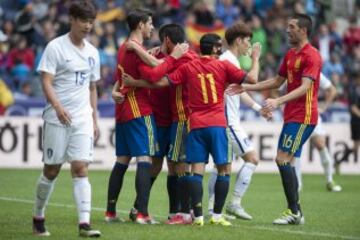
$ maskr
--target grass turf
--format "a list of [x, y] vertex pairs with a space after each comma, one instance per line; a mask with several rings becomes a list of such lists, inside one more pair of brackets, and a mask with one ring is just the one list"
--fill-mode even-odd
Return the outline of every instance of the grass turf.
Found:
[[[280, 215], [286, 206], [279, 175], [275, 174], [255, 174], [250, 187], [243, 201], [247, 211], [255, 218], [251, 221], [235, 220], [232, 227], [212, 226], [208, 224], [201, 228], [193, 226], [137, 225], [130, 222], [108, 224], [104, 222], [104, 209], [106, 205], [107, 183], [110, 171], [90, 171], [90, 179], [93, 194], [92, 199], [92, 223], [93, 227], [102, 230], [102, 239], [184, 239], [188, 240], [197, 239], [319, 239], [360, 239], [360, 219], [358, 215], [360, 211], [360, 176], [348, 175], [336, 177], [337, 181], [343, 186], [343, 191], [339, 193], [331, 193], [326, 191], [324, 177], [320, 175], [304, 175], [304, 186], [301, 195], [302, 208], [306, 219], [306, 224], [301, 226], [272, 226], [272, 220]], [[0, 169], [0, 239], [39, 239], [31, 234], [31, 221], [35, 184], [41, 170], [30, 170]], [[78, 239], [77, 216], [72, 194], [72, 184], [69, 170], [63, 170], [58, 179], [46, 213], [46, 225], [51, 234], [51, 239]], [[168, 205], [166, 186], [166, 174], [162, 173], [155, 182], [150, 199], [150, 212], [157, 220], [166, 221]], [[131, 207], [135, 195], [134, 186], [135, 176], [134, 172], [127, 172], [118, 203], [118, 214], [124, 218], [128, 218], [128, 212]], [[204, 214], [207, 209], [207, 177], [204, 181]], [[236, 176], [232, 175], [232, 185]]]

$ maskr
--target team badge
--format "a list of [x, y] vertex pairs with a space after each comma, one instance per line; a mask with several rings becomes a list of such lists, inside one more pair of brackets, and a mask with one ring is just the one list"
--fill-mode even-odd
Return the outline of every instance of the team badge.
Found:
[[95, 59], [92, 57], [88, 57], [88, 63], [91, 69], [93, 69], [95, 65]]

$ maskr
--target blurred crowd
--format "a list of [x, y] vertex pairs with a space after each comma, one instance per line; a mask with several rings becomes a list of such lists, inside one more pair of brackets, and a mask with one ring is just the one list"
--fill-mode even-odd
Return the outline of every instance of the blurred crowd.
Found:
[[[221, 26], [225, 28], [240, 20], [245, 22], [251, 26], [253, 30], [252, 42], [260, 42], [262, 46], [262, 54], [260, 79], [265, 79], [276, 75], [278, 66], [288, 47], [286, 36], [286, 24], [288, 16], [294, 13], [307, 13], [313, 18], [315, 25], [314, 33], [312, 37], [312, 44], [318, 48], [323, 59], [323, 73], [329, 77], [338, 90], [337, 105], [347, 105], [348, 93], [356, 77], [360, 72], [360, 0], [207, 0], [94, 0], [97, 6], [98, 14], [93, 31], [88, 40], [99, 49], [101, 61], [101, 79], [98, 83], [99, 99], [110, 100], [113, 83], [117, 48], [126, 38], [128, 33], [125, 20], [127, 11], [139, 7], [144, 7], [154, 11], [154, 24], [157, 29], [164, 24], [172, 22], [180, 23], [186, 27], [189, 23], [209, 28], [215, 26]], [[71, 0], [1, 0], [0, 5], [0, 115], [8, 105], [15, 100], [42, 97], [39, 75], [35, 70], [45, 46], [50, 40], [67, 32], [68, 28], [68, 22], [67, 9]], [[155, 31], [151, 40], [146, 43], [149, 48], [160, 43]], [[277, 92], [262, 93], [258, 98], [264, 98]], [[240, 60], [243, 67], [247, 68], [248, 63], [246, 58]]]

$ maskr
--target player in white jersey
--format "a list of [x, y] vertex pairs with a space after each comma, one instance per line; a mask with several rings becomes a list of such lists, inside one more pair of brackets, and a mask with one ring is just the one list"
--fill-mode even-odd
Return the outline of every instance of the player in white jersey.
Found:
[[[227, 213], [239, 218], [250, 220], [253, 218], [244, 210], [241, 204], [241, 200], [250, 184], [252, 175], [258, 163], [258, 159], [254, 150], [253, 144], [244, 130], [241, 126], [240, 121], [240, 99], [247, 105], [260, 112], [261, 106], [254, 101], [246, 92], [239, 95], [232, 96], [226, 95], [226, 112], [230, 137], [235, 155], [242, 157], [245, 163], [239, 171], [237, 177], [231, 201], [226, 208]], [[248, 51], [250, 44], [250, 37], [244, 34], [244, 31], [250, 31], [244, 23], [237, 23], [227, 29], [225, 36], [228, 46], [228, 50], [223, 53], [220, 57], [221, 60], [227, 60], [240, 69], [239, 57]], [[214, 202], [214, 192], [217, 175], [217, 171], [215, 168], [211, 174], [209, 181], [209, 212], [211, 215]], [[260, 44], [254, 44], [252, 54], [252, 64], [256, 66], [258, 72], [259, 70], [259, 66]]]
[[[342, 190], [341, 186], [336, 184], [333, 179], [333, 168], [334, 162], [332, 158], [326, 145], [325, 132], [324, 128], [323, 128], [321, 116], [319, 114], [318, 122], [312, 134], [310, 139], [312, 144], [314, 144], [319, 153], [321, 161], [322, 166], [323, 166], [326, 178], [326, 187], [328, 191], [336, 192], [340, 192]], [[325, 102], [323, 106], [319, 112], [325, 112], [336, 96], [336, 88], [332, 85], [331, 81], [327, 78], [321, 73], [320, 78], [320, 84], [319, 86], [321, 90], [325, 91]], [[295, 158], [295, 165], [296, 175], [298, 179], [299, 187], [299, 192], [302, 187], [302, 182], [300, 158]]]
[[93, 160], [93, 140], [98, 134], [96, 111], [97, 100], [96, 81], [100, 79], [100, 62], [98, 50], [85, 39], [86, 35], [91, 31], [96, 15], [96, 9], [90, 1], [73, 1], [69, 9], [70, 25], [70, 32], [49, 42], [44, 52], [37, 70], [41, 73], [41, 82], [43, 90], [48, 102], [43, 113], [44, 124], [43, 129], [43, 160], [44, 164], [43, 171], [36, 185], [35, 202], [33, 217], [33, 234], [40, 236], [49, 236], [50, 234], [45, 227], [45, 209], [55, 184], [55, 180], [61, 168], [62, 164], [68, 161], [71, 166], [71, 173], [73, 181], [73, 195], [77, 206], [79, 222], [79, 235], [83, 237], [97, 237], [101, 235], [100, 231], [91, 229], [90, 224], [91, 196], [91, 186], [88, 179], [88, 164]]

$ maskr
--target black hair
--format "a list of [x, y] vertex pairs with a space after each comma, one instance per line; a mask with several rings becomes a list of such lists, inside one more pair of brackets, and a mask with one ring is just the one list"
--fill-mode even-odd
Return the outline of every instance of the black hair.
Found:
[[185, 32], [181, 25], [173, 23], [169, 24], [167, 24], [162, 26], [159, 30], [159, 37], [161, 42], [163, 42], [166, 36], [167, 37], [168, 37], [173, 44], [182, 43], [185, 41]]
[[138, 26], [140, 22], [145, 23], [152, 17], [152, 12], [148, 10], [144, 9], [136, 9], [132, 11], [127, 15], [126, 21], [128, 25], [130, 31], [131, 31], [135, 30]]
[[209, 33], [204, 35], [203, 35], [200, 40], [200, 51], [202, 55], [209, 55], [213, 54], [213, 47], [216, 46], [221, 46], [220, 40], [221, 42], [221, 37], [218, 35], [213, 33]]
[[299, 27], [300, 28], [306, 28], [307, 32], [307, 36], [309, 37], [311, 36], [312, 28], [312, 20], [310, 16], [305, 14], [297, 13], [292, 16], [291, 19], [296, 19], [298, 20], [297, 24]]
[[69, 8], [69, 15], [76, 19], [80, 19], [87, 20], [89, 19], [94, 20], [96, 17], [97, 12], [94, 3], [90, 0], [78, 0], [72, 2]]
[[225, 38], [227, 42], [228, 45], [232, 45], [236, 38], [240, 37], [241, 38], [250, 37], [250, 38], [252, 37], [252, 33], [250, 27], [244, 23], [242, 22], [238, 22], [240, 23], [236, 23], [228, 28], [225, 33]]

